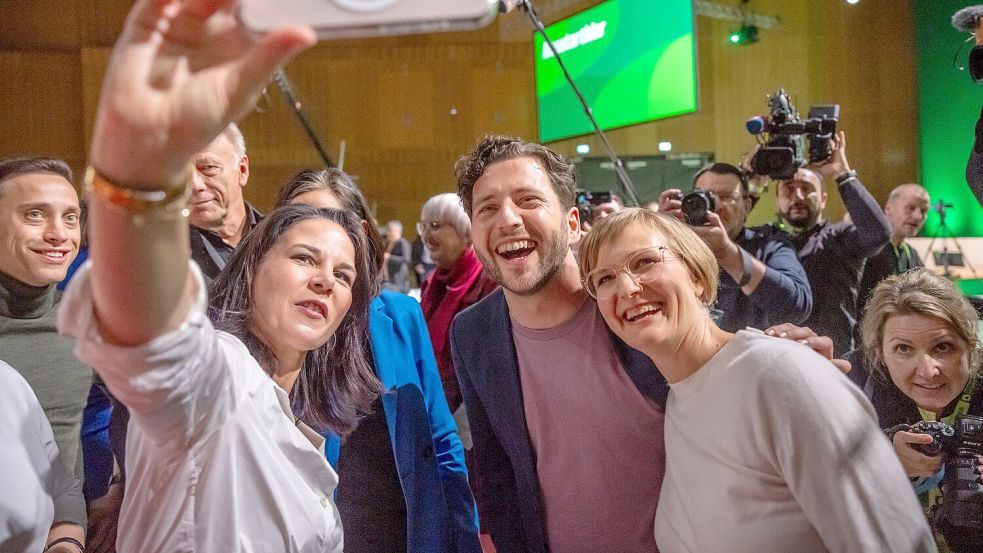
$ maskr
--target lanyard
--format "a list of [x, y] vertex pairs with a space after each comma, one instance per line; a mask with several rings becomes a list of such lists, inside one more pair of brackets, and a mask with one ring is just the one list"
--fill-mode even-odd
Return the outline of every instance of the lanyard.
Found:
[[892, 243], [891, 245], [895, 255], [896, 267], [896, 274], [900, 274], [910, 269], [911, 262], [910, 261], [911, 257], [909, 245], [903, 241], [900, 247], [895, 247]]

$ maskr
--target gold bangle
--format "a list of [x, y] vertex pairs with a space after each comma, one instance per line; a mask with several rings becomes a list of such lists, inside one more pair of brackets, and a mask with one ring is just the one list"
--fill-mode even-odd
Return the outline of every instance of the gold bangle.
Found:
[[188, 217], [190, 211], [188, 206], [192, 191], [188, 183], [184, 187], [167, 190], [139, 190], [111, 182], [97, 172], [93, 167], [89, 166], [86, 170], [83, 183], [86, 193], [101, 200], [114, 211], [130, 216], [136, 225], [143, 225], [148, 219], [169, 220]]

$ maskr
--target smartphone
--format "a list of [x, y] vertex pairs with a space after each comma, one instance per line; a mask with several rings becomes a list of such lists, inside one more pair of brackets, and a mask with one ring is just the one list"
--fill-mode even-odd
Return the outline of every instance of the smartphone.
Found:
[[466, 30], [481, 27], [490, 23], [498, 11], [498, 0], [240, 0], [239, 17], [247, 27], [259, 32], [263, 32], [289, 25], [308, 25], [314, 28], [320, 39], [345, 38], [425, 33]]

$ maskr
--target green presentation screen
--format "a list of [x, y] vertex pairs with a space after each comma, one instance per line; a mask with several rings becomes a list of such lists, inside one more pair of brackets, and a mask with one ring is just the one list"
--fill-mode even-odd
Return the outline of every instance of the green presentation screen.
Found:
[[[692, 0], [610, 0], [546, 27], [547, 34], [555, 44], [565, 65], [587, 101], [600, 127], [605, 130], [697, 111], [697, 96], [693, 8]], [[534, 39], [536, 84], [540, 142], [547, 142], [593, 132], [588, 119], [564, 77], [558, 63], [542, 36], [538, 32]]]

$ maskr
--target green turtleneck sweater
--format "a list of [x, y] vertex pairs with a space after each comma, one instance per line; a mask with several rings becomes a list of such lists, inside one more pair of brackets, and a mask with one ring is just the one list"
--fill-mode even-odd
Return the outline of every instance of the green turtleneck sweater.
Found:
[[38, 398], [51, 426], [62, 458], [68, 470], [81, 481], [83, 477], [83, 465], [80, 434], [82, 417], [93, 377], [92, 369], [78, 361], [73, 354], [74, 341], [58, 334], [56, 327], [57, 310], [61, 295], [54, 285], [40, 288], [27, 285], [5, 274], [0, 271], [0, 358], [19, 372], [29, 384]]

